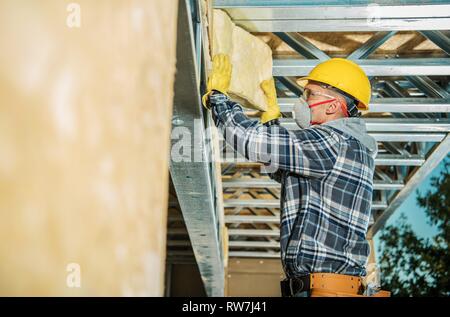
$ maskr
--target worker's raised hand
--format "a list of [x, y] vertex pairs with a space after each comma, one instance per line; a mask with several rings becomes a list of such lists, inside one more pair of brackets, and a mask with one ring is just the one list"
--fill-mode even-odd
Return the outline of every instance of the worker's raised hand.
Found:
[[268, 106], [268, 109], [264, 112], [262, 114], [260, 119], [262, 123], [268, 122], [268, 121], [279, 118], [281, 115], [277, 100], [275, 84], [273, 78], [265, 80], [261, 83], [260, 87], [264, 92]]
[[212, 70], [208, 78], [207, 86], [207, 90], [206, 94], [202, 98], [202, 102], [204, 106], [208, 108], [207, 103], [208, 98], [213, 89], [222, 93], [227, 94], [230, 84], [231, 78], [232, 66], [228, 55], [224, 54], [218, 54], [213, 57], [213, 61]]

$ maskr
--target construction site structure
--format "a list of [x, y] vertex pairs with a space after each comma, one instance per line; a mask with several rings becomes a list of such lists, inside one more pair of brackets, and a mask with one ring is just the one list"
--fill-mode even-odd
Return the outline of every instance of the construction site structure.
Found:
[[[280, 259], [280, 184], [270, 179], [260, 163], [245, 160], [227, 145], [215, 127], [211, 113], [200, 104], [211, 63], [210, 49], [211, 11], [220, 9], [235, 25], [252, 34], [273, 58], [272, 69], [282, 115], [280, 124], [290, 130], [298, 128], [292, 114], [302, 92], [295, 79], [306, 75], [319, 63], [333, 57], [347, 58], [360, 65], [370, 78], [372, 89], [370, 112], [362, 113], [369, 133], [378, 141], [372, 210], [367, 238], [372, 246], [365, 283], [379, 285], [374, 238], [398, 208], [450, 151], [450, 2], [434, 0], [343, 0], [114, 0], [39, 1], [0, 0], [0, 296], [279, 296], [283, 271]], [[244, 109], [249, 116], [258, 119], [258, 109]]]
[[[331, 57], [341, 57], [353, 60], [362, 67], [371, 80], [372, 96], [369, 112], [363, 114], [369, 134], [378, 141], [371, 220], [367, 237], [371, 246], [366, 283], [379, 284], [379, 275], [373, 238], [395, 211], [450, 151], [450, 101], [449, 97], [450, 53], [450, 4], [443, 1], [379, 1], [375, 4], [365, 1], [277, 1], [215, 0], [212, 8], [224, 10], [235, 24], [251, 32], [269, 45], [273, 52], [273, 70], [282, 114], [281, 125], [289, 129], [298, 128], [292, 117], [292, 110], [302, 92], [295, 79], [308, 74], [315, 65]], [[279, 254], [280, 185], [261, 172], [261, 164], [249, 161], [233, 151], [226, 143], [213, 142], [193, 151], [204, 151], [198, 155], [210, 158], [201, 163], [170, 163], [170, 170], [173, 187], [169, 204], [167, 276], [179, 269], [179, 264], [193, 263], [195, 272], [197, 266], [207, 295], [249, 296], [254, 295], [276, 296], [280, 294], [279, 282], [283, 277]], [[180, 6], [180, 19], [178, 23], [179, 49], [178, 64], [191, 73], [177, 74], [178, 87], [193, 87], [175, 90], [173, 125], [181, 121], [183, 125], [193, 129], [195, 119], [202, 119], [204, 132], [213, 126], [210, 114], [202, 110], [200, 95], [206, 78], [205, 61], [210, 57], [204, 43], [205, 33], [204, 7], [198, 2], [181, 1]], [[168, 279], [166, 294], [179, 294], [170, 287], [177, 284]], [[259, 112], [247, 109], [246, 113], [257, 118]], [[198, 102], [193, 112], [192, 102]], [[186, 61], [186, 51], [191, 55]]]

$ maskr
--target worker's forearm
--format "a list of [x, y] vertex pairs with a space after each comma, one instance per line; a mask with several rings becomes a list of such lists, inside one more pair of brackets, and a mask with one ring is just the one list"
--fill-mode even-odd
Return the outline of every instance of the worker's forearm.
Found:
[[225, 95], [219, 92], [214, 92], [209, 99], [213, 118], [216, 126], [221, 132], [227, 143], [231, 145], [233, 149], [248, 159], [249, 152], [248, 149], [250, 133], [254, 133], [254, 129], [261, 125], [260, 121], [251, 119], [245, 115], [241, 106], [237, 103], [232, 101]]
[[246, 119], [250, 120], [245, 114], [242, 109], [242, 108], [239, 104], [234, 102], [229, 99], [226, 95], [216, 91], [214, 91], [210, 97], [209, 100], [214, 120], [218, 126], [219, 121], [224, 123], [228, 121], [233, 121], [233, 116], [239, 113], [243, 115]]
[[216, 125], [221, 132], [227, 143], [231, 145], [234, 150], [242, 155], [247, 159], [263, 163], [272, 162], [270, 151], [279, 144], [270, 131], [270, 125], [277, 124], [278, 120], [272, 120], [262, 125], [257, 119], [252, 119], [246, 116], [239, 104], [232, 101], [225, 95], [220, 93], [214, 93], [210, 98], [210, 102], [213, 118]]
[[[249, 120], [252, 126], [259, 124], [259, 121], [250, 118], [246, 116], [239, 104], [232, 101], [225, 95], [219, 92], [214, 91], [210, 98], [210, 103], [212, 110], [213, 117], [217, 125], [219, 119], [224, 123], [228, 121], [230, 123], [240, 124], [244, 121]], [[266, 126], [271, 126], [269, 125], [279, 124], [279, 119], [273, 119], [263, 124]], [[239, 121], [233, 121], [235, 114], [239, 114]], [[249, 123], [247, 121], [246, 123], [247, 128]]]

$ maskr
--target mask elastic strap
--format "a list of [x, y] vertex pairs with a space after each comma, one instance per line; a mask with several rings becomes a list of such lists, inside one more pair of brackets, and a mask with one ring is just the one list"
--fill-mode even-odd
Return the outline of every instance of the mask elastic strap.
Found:
[[[332, 101], [336, 100], [336, 98], [332, 98], [334, 99], [331, 99], [315, 103], [316, 104], [309, 105], [309, 108], [315, 107]], [[310, 121], [311, 126], [312, 125], [320, 124], [323, 122]]]
[[345, 105], [341, 102], [340, 101], [342, 111], [345, 117], [347, 118], [348, 116], [348, 111], [347, 106], [343, 106]]
[[324, 101], [318, 102], [311, 105], [309, 105], [309, 108], [315, 107], [329, 102], [336, 100], [334, 97], [333, 99], [329, 99]]

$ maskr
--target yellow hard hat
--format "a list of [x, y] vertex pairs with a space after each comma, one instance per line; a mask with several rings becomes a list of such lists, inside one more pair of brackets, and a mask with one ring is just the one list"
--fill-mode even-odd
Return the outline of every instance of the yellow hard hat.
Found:
[[371, 96], [371, 87], [370, 82], [367, 76], [360, 66], [350, 60], [341, 58], [332, 58], [319, 64], [312, 69], [308, 76], [300, 78], [296, 81], [300, 86], [305, 87], [309, 80], [320, 82], [330, 85], [346, 93], [358, 101], [357, 108], [360, 110], [368, 110]]

